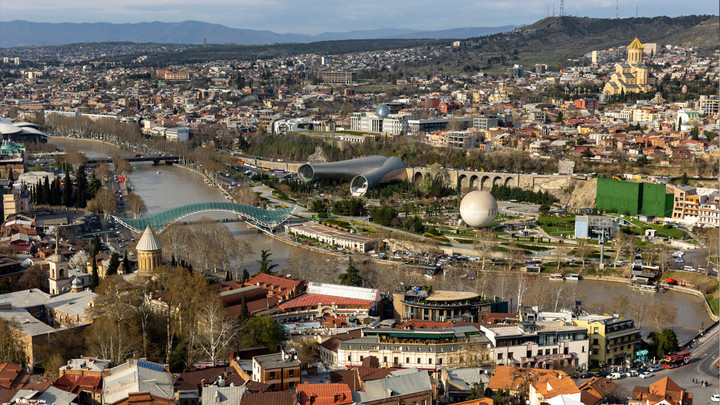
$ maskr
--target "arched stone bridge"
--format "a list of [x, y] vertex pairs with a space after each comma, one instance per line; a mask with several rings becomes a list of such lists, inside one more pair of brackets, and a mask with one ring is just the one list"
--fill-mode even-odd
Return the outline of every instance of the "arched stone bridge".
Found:
[[[572, 175], [535, 174], [521, 173], [485, 172], [466, 170], [451, 170], [447, 170], [449, 186], [462, 189], [472, 189], [489, 191], [494, 185], [513, 187], [518, 187], [535, 191], [547, 191], [559, 190], [570, 186], [573, 179]], [[419, 167], [417, 168], [406, 168], [408, 181], [415, 183], [420, 181], [429, 174], [429, 169]]]

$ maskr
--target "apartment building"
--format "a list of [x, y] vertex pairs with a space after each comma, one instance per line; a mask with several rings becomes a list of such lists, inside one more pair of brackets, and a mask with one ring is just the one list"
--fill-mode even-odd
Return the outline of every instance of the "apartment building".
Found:
[[516, 326], [512, 326], [488, 328], [481, 326], [481, 330], [493, 345], [492, 354], [495, 364], [526, 367], [555, 368], [568, 365], [583, 369], [588, 368], [589, 350], [589, 341], [586, 328], [582, 326], [566, 325], [555, 322], [531, 322], [525, 321]]
[[253, 357], [252, 364], [252, 381], [258, 382], [270, 385], [271, 391], [283, 391], [295, 388], [300, 382], [301, 377], [300, 362], [294, 352], [287, 352], [283, 350], [277, 353]]

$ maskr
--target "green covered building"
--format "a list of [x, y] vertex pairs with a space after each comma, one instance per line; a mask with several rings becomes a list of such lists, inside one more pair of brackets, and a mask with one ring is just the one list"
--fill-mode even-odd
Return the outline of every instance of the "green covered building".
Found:
[[659, 217], [667, 217], [671, 216], [673, 207], [673, 194], [666, 193], [666, 185], [646, 183], [639, 183], [598, 178], [597, 185], [596, 210], [604, 212], [611, 212], [628, 215], [636, 216], [641, 214]]

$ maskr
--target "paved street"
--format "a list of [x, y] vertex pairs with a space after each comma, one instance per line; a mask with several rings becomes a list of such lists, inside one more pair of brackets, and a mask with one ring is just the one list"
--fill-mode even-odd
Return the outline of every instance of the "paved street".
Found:
[[[699, 345], [691, 349], [692, 359], [690, 364], [674, 369], [664, 369], [655, 373], [654, 378], [642, 379], [638, 377], [629, 377], [615, 382], [619, 385], [618, 396], [622, 398], [631, 396], [633, 388], [638, 385], [647, 386], [667, 376], [685, 389], [694, 394], [693, 405], [700, 405], [711, 404], [710, 398], [712, 394], [719, 393], [718, 384], [718, 369], [714, 366], [718, 358], [718, 327], [715, 327], [702, 338]], [[693, 379], [709, 381], [710, 385], [704, 388], [698, 383], [693, 383]]]

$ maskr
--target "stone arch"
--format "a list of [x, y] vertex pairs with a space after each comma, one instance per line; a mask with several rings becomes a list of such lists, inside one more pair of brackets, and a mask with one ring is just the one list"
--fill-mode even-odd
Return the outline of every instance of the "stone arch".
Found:
[[503, 184], [503, 181], [501, 177], [499, 176], [495, 176], [492, 183], [492, 186], [498, 186]]
[[413, 175], [413, 181], [414, 183], [418, 183], [422, 180], [423, 176], [423, 173], [419, 171]]
[[515, 187], [515, 181], [514, 177], [509, 177], [505, 179], [504, 185], [507, 187]]
[[469, 187], [472, 189], [474, 189], [478, 188], [479, 184], [478, 183], [478, 176], [476, 175], [474, 175], [470, 177], [469, 183]]
[[462, 174], [458, 176], [457, 187], [460, 189], [466, 186], [467, 184], [467, 176], [464, 174]]
[[488, 176], [483, 176], [480, 182], [480, 190], [487, 190], [488, 187], [490, 187], [490, 177]]

